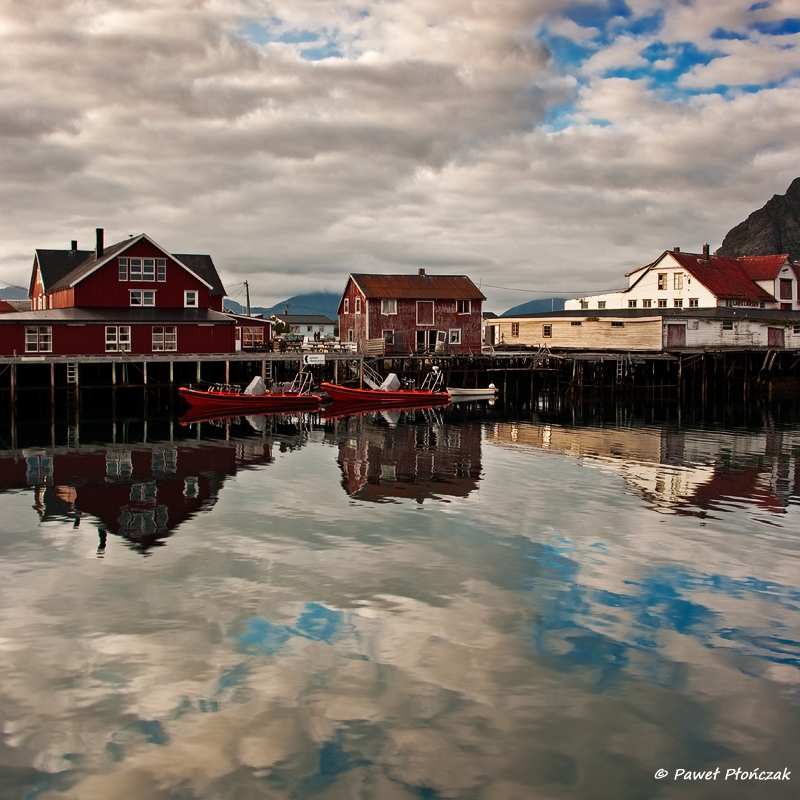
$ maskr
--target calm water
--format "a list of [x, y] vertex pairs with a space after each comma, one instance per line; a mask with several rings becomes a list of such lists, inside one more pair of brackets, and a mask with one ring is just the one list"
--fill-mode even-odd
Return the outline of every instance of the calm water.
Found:
[[[476, 406], [339, 419], [257, 419], [185, 427], [171, 420], [85, 423], [80, 430], [22, 428], [0, 453], [0, 798], [134, 800], [171, 798], [479, 798], [797, 798], [800, 773], [800, 426], [760, 413], [746, 425], [688, 424], [669, 411], [660, 420], [612, 409], [607, 415]], [[726, 769], [792, 771], [789, 782], [725, 780]], [[712, 770], [720, 767], [716, 781], [674, 780], [675, 769]]]

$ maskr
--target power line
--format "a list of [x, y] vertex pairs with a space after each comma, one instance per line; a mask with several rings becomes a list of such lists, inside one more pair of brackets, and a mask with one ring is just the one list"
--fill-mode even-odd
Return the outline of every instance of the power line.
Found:
[[586, 294], [590, 293], [595, 294], [614, 292], [620, 291], [620, 288], [608, 289], [604, 289], [578, 290], [572, 289], [566, 292], [563, 290], [558, 290], [544, 289], [536, 290], [524, 289], [516, 287], [506, 287], [480, 283], [482, 287], [486, 287], [518, 292], [536, 293], [541, 294], [567, 294], [571, 295]]

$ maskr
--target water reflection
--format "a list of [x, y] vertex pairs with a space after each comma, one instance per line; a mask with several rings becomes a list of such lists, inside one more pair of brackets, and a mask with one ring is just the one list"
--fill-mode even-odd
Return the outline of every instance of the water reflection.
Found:
[[[213, 420], [176, 427], [175, 438], [2, 452], [0, 575], [0, 785], [9, 797], [73, 800], [88, 798], [445, 798], [496, 800], [754, 796], [752, 784], [687, 785], [654, 781], [655, 769], [795, 768], [800, 718], [800, 605], [795, 464], [799, 429], [684, 430], [676, 425], [573, 425], [538, 416], [522, 421], [478, 407], [364, 415], [327, 421], [319, 417]], [[142, 560], [140, 544], [171, 535], [168, 545]], [[758, 790], [769, 798], [793, 797], [797, 783]], [[105, 559], [95, 559], [96, 525], [108, 532]]]

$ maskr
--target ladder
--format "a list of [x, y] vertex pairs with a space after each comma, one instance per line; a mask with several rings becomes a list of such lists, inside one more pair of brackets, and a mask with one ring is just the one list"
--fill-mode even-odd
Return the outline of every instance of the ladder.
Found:
[[624, 372], [624, 358], [618, 358], [616, 364], [616, 378], [619, 383], [622, 380]]
[[[363, 380], [371, 389], [378, 389], [383, 382], [383, 378], [371, 365], [364, 361], [363, 364]], [[357, 376], [361, 374], [358, 364], [348, 360], [347, 364], [351, 372]]]

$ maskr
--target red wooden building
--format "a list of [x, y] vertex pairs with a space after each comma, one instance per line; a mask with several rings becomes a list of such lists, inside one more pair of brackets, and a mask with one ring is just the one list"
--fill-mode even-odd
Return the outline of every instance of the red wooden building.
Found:
[[421, 268], [417, 275], [387, 275], [351, 274], [338, 307], [340, 337], [343, 341], [356, 342], [360, 352], [365, 352], [366, 341], [383, 339], [386, 353], [405, 354], [414, 352], [481, 353], [482, 303], [486, 298], [467, 276], [429, 275]]
[[53, 355], [76, 356], [124, 353], [149, 355], [192, 354], [225, 354], [269, 341], [270, 322], [222, 313], [225, 291], [210, 255], [171, 254], [144, 233], [105, 248], [102, 229], [97, 229], [95, 250], [79, 250], [75, 240], [69, 250], [36, 250], [30, 283], [31, 311], [0, 315], [0, 355]]

